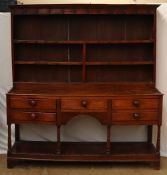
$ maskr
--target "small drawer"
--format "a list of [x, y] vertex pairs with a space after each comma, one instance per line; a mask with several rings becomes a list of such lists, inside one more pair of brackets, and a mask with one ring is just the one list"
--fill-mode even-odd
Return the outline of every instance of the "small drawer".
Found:
[[42, 98], [38, 99], [34, 98], [26, 98], [22, 97], [24, 98], [18, 97], [19, 98], [15, 97], [11, 97], [10, 102], [10, 107], [14, 109], [22, 109], [39, 110], [43, 110], [56, 111], [56, 99], [48, 98]]
[[100, 99], [62, 99], [61, 102], [61, 108], [63, 111], [67, 111], [74, 110], [72, 111], [79, 110], [84, 111], [88, 110], [103, 111], [107, 111], [107, 100], [102, 99], [98, 100]]
[[112, 115], [112, 122], [125, 122], [130, 121], [134, 122], [132, 121], [136, 122], [137, 125], [137, 122], [142, 121], [155, 121], [157, 120], [158, 122], [158, 112], [156, 111], [122, 111], [120, 112], [113, 112]]
[[8, 121], [12, 123], [47, 123], [45, 124], [49, 123], [53, 123], [55, 124], [57, 120], [56, 113], [50, 113], [34, 112], [30, 112], [14, 111], [10, 111], [8, 117]]
[[130, 98], [132, 99], [126, 98], [128, 99], [116, 99], [112, 100], [112, 107], [113, 111], [114, 109], [118, 110], [125, 109], [158, 109], [159, 105], [159, 99], [152, 98], [150, 99], [140, 99]]

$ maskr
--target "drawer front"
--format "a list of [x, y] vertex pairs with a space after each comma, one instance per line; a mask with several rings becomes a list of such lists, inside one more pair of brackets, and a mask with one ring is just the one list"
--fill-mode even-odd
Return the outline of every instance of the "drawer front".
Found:
[[42, 98], [38, 99], [32, 98], [22, 98], [18, 97], [20, 98], [11, 98], [10, 101], [10, 107], [14, 109], [22, 109], [39, 110], [49, 110], [56, 111], [56, 99], [48, 98]]
[[138, 99], [130, 98], [132, 99], [126, 98], [128, 99], [116, 99], [112, 100], [112, 107], [113, 111], [114, 109], [118, 110], [119, 108], [119, 110], [124, 109], [158, 109], [159, 107], [159, 99]]
[[75, 99], [62, 99], [61, 102], [61, 107], [62, 111], [67, 111], [74, 110], [72, 111], [79, 110], [84, 111], [91, 110], [102, 111], [100, 110], [105, 111], [107, 111], [107, 100], [103, 99]]
[[10, 111], [9, 116], [8, 118], [9, 122], [18, 123], [56, 123], [57, 120], [56, 113], [48, 113], [34, 112], [30, 112], [14, 111]]
[[119, 112], [113, 112], [112, 115], [112, 122], [125, 122], [129, 121], [136, 122], [136, 123], [140, 121], [158, 121], [158, 112], [156, 111], [123, 111]]

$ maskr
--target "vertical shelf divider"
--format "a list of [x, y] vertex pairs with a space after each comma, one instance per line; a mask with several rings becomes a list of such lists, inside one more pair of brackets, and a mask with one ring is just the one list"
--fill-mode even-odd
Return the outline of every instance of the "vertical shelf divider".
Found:
[[82, 82], [86, 82], [86, 43], [83, 43], [83, 47], [82, 58]]
[[59, 154], [61, 153], [61, 137], [60, 139], [61, 131], [60, 132], [61, 124], [61, 102], [59, 98], [56, 102], [57, 108], [57, 148], [56, 153]]

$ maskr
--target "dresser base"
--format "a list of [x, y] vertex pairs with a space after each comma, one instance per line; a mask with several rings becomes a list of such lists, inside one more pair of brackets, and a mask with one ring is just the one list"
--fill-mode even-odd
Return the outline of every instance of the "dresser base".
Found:
[[61, 147], [61, 154], [56, 153], [56, 149], [57, 147], [56, 142], [47, 142], [25, 141], [19, 141], [14, 144], [10, 153], [8, 153], [8, 159], [7, 163], [8, 168], [11, 168], [17, 164], [17, 161], [45, 161], [70, 162], [146, 162], [152, 165], [154, 169], [160, 169], [160, 158], [159, 153], [157, 153], [155, 148], [153, 144], [149, 144], [146, 142], [116, 142], [112, 143], [110, 153], [104, 152], [106, 146], [106, 142], [62, 142]]

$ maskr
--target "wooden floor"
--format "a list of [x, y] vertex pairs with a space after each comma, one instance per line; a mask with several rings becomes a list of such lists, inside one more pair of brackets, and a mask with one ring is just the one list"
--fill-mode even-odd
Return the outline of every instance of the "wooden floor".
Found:
[[129, 163], [112, 163], [114, 164], [108, 163], [101, 163], [103, 164], [95, 163], [63, 163], [37, 162], [33, 162], [23, 163], [19, 165], [12, 169], [7, 169], [6, 166], [6, 156], [4, 155], [0, 155], [0, 175], [56, 175], [54, 174], [61, 175], [111, 175], [162, 175], [166, 175], [167, 173], [167, 158], [161, 158], [161, 170], [154, 170], [149, 166], [147, 164]]

